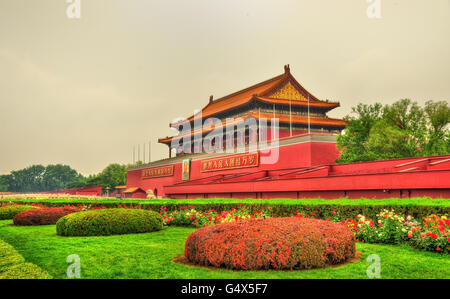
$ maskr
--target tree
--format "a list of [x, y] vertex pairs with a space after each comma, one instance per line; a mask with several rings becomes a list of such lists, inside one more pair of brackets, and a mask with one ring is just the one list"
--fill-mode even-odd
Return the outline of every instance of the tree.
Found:
[[116, 164], [110, 164], [100, 173], [95, 175], [91, 175], [87, 178], [83, 177], [80, 178], [76, 181], [70, 184], [71, 188], [89, 187], [96, 186], [101, 186], [105, 192], [108, 189], [113, 191], [117, 185], [126, 185], [127, 172], [128, 166], [124, 165]]
[[109, 188], [109, 190], [113, 190], [116, 186], [120, 185], [124, 185], [126, 184], [127, 172], [127, 166], [118, 164], [109, 164], [99, 175], [102, 183], [101, 185], [104, 189]]
[[374, 124], [370, 131], [370, 133], [365, 146], [367, 150], [367, 154], [368, 160], [383, 160], [414, 156], [415, 154], [411, 149], [408, 143], [409, 136], [407, 132], [389, 123], [384, 120], [380, 120]]
[[37, 192], [42, 191], [42, 178], [45, 171], [45, 167], [41, 165], [35, 165], [28, 167], [21, 170], [11, 172], [11, 177], [9, 185], [9, 191], [16, 192]]
[[396, 127], [404, 137], [403, 142], [405, 144], [401, 144], [401, 151], [399, 148], [400, 156], [403, 157], [412, 157], [421, 155], [420, 151], [422, 150], [424, 144], [426, 144], [427, 130], [427, 119], [422, 108], [418, 104], [417, 102], [413, 102], [408, 99], [402, 99], [391, 105], [386, 105], [383, 110], [383, 119], [391, 128]]
[[377, 121], [381, 120], [382, 110], [382, 106], [379, 102], [373, 105], [369, 105], [360, 103], [356, 107], [352, 107], [352, 114], [356, 114], [356, 116], [348, 115], [343, 119], [349, 124], [337, 138], [337, 144], [338, 148], [341, 152], [338, 162], [343, 163], [347, 163], [355, 161], [367, 161], [373, 159], [368, 153], [366, 146], [367, 139], [369, 138], [370, 130]]
[[10, 175], [0, 175], [0, 192], [5, 192], [9, 191], [9, 187]]
[[428, 143], [425, 144], [424, 149], [424, 153], [427, 155], [442, 155], [450, 153], [450, 132], [449, 128], [450, 120], [450, 108], [447, 102], [443, 101], [438, 102], [428, 101], [425, 106], [425, 112], [429, 120], [429, 126]]
[[337, 138], [337, 145], [341, 152], [338, 163], [346, 163], [397, 158], [450, 154], [450, 132], [449, 128], [450, 118], [450, 109], [447, 102], [427, 102], [424, 108], [420, 107], [417, 103], [407, 99], [402, 99], [391, 105], [382, 106], [378, 104], [371, 105], [359, 104], [356, 108], [352, 108], [352, 112], [355, 116], [348, 116], [344, 119], [349, 123], [347, 127]]
[[72, 182], [78, 180], [81, 176], [78, 172], [70, 167], [70, 166], [58, 164], [59, 165], [49, 165], [45, 167], [41, 165], [35, 165], [16, 171], [12, 171], [8, 178], [8, 191], [17, 192], [39, 192], [52, 191], [66, 188]]
[[42, 191], [51, 191], [56, 190], [63, 189], [67, 188], [69, 184], [73, 182], [78, 180], [81, 176], [78, 172], [70, 167], [71, 166], [58, 164], [56, 165], [48, 165], [46, 168], [42, 178]]

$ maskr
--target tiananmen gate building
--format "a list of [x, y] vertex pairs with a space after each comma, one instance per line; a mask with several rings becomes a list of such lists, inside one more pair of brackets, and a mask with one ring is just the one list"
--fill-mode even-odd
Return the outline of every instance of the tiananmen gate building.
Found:
[[197, 114], [170, 125], [181, 132], [176, 136], [161, 138], [157, 141], [168, 146], [169, 158], [129, 168], [125, 197], [144, 198], [149, 192], [161, 197], [178, 199], [209, 198], [342, 198], [378, 198], [427, 196], [436, 197], [450, 197], [450, 155], [345, 164], [336, 164], [339, 153], [336, 147], [336, 136], [347, 126], [343, 120], [328, 117], [327, 113], [341, 104], [337, 102], [320, 100], [304, 88], [291, 74], [289, 65], [285, 65], [283, 74], [216, 100], [211, 97], [208, 104]]

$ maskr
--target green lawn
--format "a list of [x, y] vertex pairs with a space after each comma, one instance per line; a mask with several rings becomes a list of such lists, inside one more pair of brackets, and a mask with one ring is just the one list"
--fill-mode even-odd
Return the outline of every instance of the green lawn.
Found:
[[450, 278], [450, 256], [428, 252], [423, 252], [404, 246], [377, 245], [371, 244], [357, 244], [357, 249], [363, 253], [363, 259], [358, 262], [340, 267], [305, 271], [267, 271], [263, 272], [247, 271], [213, 270], [176, 264], [171, 261], [174, 257], [182, 255], [184, 251], [184, 243], [187, 237], [194, 229], [190, 228], [170, 227], [158, 232], [104, 237], [60, 237], [55, 234], [55, 226], [17, 227], [11, 225], [12, 220], [2, 220], [0, 224], [0, 238], [13, 246], [27, 261], [42, 268], [55, 278], [64, 278], [68, 265], [66, 261], [67, 255], [78, 254], [81, 259], [81, 278], [262, 278], [367, 278], [366, 269], [370, 264], [366, 262], [366, 257], [371, 254], [378, 254], [381, 259], [381, 278]]

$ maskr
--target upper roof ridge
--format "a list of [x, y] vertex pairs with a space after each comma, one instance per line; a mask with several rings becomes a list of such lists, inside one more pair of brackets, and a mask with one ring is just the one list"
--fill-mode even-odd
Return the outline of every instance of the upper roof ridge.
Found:
[[287, 73], [283, 73], [283, 74], [277, 76], [264, 81], [251, 86], [233, 93], [227, 95], [212, 101], [207, 105], [212, 104], [213, 104], [227, 99], [243, 93], [247, 92], [251, 90], [267, 84], [281, 79], [285, 77], [287, 77]]
[[[186, 119], [169, 124], [169, 126], [173, 126], [181, 124], [187, 121], [193, 121], [194, 117], [201, 112], [203, 117], [209, 117], [217, 114], [232, 107], [238, 107], [245, 104], [258, 96], [263, 97], [271, 98], [274, 92], [282, 88], [286, 84], [290, 83], [303, 96], [305, 101], [307, 98], [311, 104], [311, 102], [322, 103], [327, 103], [329, 102], [320, 100], [303, 87], [294, 77], [291, 73], [289, 64], [284, 65], [284, 73], [246, 88], [214, 100], [212, 96], [209, 99], [208, 104], [195, 114]], [[282, 98], [272, 98], [275, 100], [282, 100]], [[340, 106], [337, 102], [335, 106]]]

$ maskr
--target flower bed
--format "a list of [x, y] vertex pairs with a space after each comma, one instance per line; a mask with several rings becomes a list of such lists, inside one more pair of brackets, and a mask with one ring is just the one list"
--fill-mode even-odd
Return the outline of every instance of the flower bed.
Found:
[[137, 233], [151, 232], [163, 229], [163, 218], [157, 213], [152, 211], [135, 209], [120, 209], [104, 209], [87, 211], [75, 213], [62, 217], [56, 224], [57, 234], [63, 236], [93, 236]]
[[247, 208], [242, 204], [239, 204], [237, 208], [233, 208], [228, 211], [223, 211], [219, 212], [214, 209], [209, 209], [206, 211], [200, 211], [195, 209], [194, 206], [181, 206], [179, 210], [167, 213], [167, 208], [161, 205], [160, 212], [166, 225], [187, 226], [193, 226], [197, 228], [211, 225], [248, 219], [266, 218], [270, 216], [269, 211], [264, 209], [258, 210], [254, 210]]
[[384, 210], [373, 220], [360, 215], [357, 220], [353, 219], [349, 219], [341, 221], [342, 224], [346, 224], [353, 232], [357, 241], [372, 243], [399, 244], [403, 242], [408, 243], [412, 246], [418, 249], [443, 253], [450, 253], [450, 239], [449, 235], [450, 229], [450, 220], [445, 216], [432, 215], [425, 217], [422, 222], [415, 219], [411, 216], [402, 216], [394, 212], [394, 210]]
[[199, 265], [221, 267], [232, 269], [250, 270], [267, 269], [305, 269], [318, 268], [341, 263], [355, 256], [355, 244], [353, 234], [346, 226], [322, 220], [293, 217], [285, 218], [253, 219], [243, 221], [239, 221], [210, 226], [200, 229], [190, 235], [185, 244], [185, 257], [190, 261]]
[[407, 233], [407, 237], [411, 240], [412, 246], [424, 250], [431, 251], [435, 251], [443, 253], [450, 253], [450, 238], [449, 234], [450, 230], [450, 220], [445, 217], [440, 217], [435, 215], [431, 215], [425, 219], [421, 226], [412, 226]]
[[12, 204], [14, 205], [8, 205], [0, 207], [0, 220], [12, 219], [14, 218], [16, 214], [21, 213], [21, 212], [33, 209], [37, 209], [39, 207], [24, 205], [16, 205]]
[[61, 218], [69, 214], [81, 211], [77, 208], [73, 207], [62, 207], [60, 208], [48, 208], [34, 209], [21, 212], [15, 215], [13, 219], [14, 225], [28, 226], [33, 225], [48, 225], [55, 224]]

